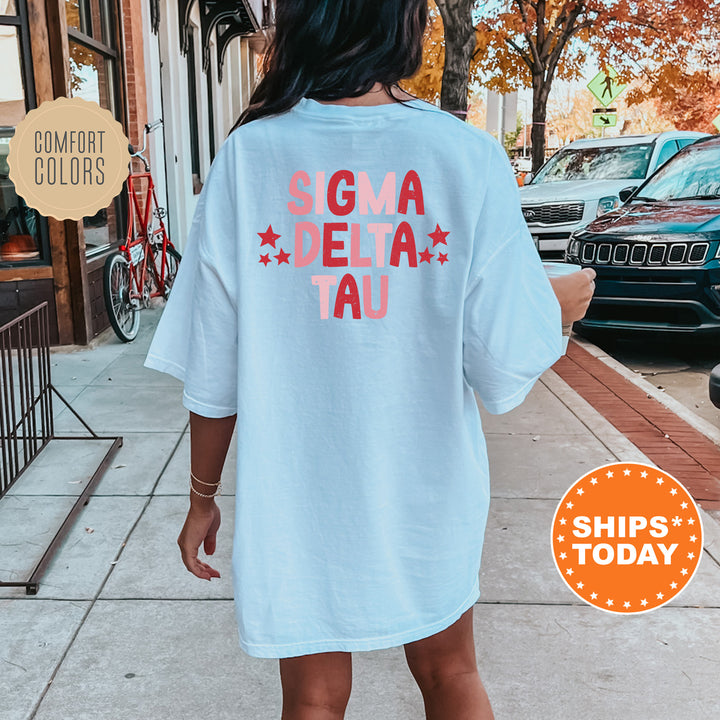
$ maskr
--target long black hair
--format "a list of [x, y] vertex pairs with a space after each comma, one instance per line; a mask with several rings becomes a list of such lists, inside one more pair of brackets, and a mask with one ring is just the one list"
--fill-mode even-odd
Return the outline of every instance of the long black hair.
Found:
[[249, 104], [230, 131], [254, 119], [288, 110], [304, 97], [320, 100], [334, 100], [362, 95], [379, 82], [389, 97], [398, 102], [391, 89], [400, 80], [411, 76], [421, 67], [423, 36], [427, 21], [427, 0], [277, 0], [274, 35], [263, 59], [263, 76], [251, 96]]

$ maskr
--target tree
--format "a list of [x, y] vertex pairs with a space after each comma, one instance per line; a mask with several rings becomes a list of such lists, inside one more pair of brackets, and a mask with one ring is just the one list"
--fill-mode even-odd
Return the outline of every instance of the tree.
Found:
[[688, 67], [698, 68], [690, 74], [706, 77], [718, 51], [714, 35], [720, 24], [720, 8], [717, 0], [582, 0], [504, 0], [481, 20], [478, 29], [485, 41], [486, 55], [474, 69], [489, 79], [488, 86], [502, 93], [529, 84], [533, 91], [532, 157], [534, 171], [544, 162], [547, 105], [554, 78], [576, 79], [580, 76], [590, 51], [596, 54], [603, 70], [611, 63], [625, 81], [640, 79], [643, 87], [632, 96], [636, 103], [661, 91], [664, 86], [681, 87]]
[[680, 130], [694, 130], [713, 133], [717, 131], [712, 122], [720, 113], [720, 74], [717, 73], [709, 77], [704, 73], [684, 72], [680, 69], [674, 69], [678, 76], [671, 82], [665, 82], [654, 87], [651, 94], [661, 112], [673, 118], [675, 127]]
[[[428, 22], [424, 39], [423, 65], [413, 78], [403, 81], [400, 85], [410, 92], [431, 102], [439, 101], [442, 108], [466, 120], [468, 111], [468, 87], [471, 73], [470, 66], [474, 53], [485, 45], [483, 38], [472, 22], [473, 10], [477, 4], [476, 0], [436, 0], [428, 0]], [[449, 60], [445, 63], [446, 53]]]
[[[712, 130], [711, 121], [720, 111], [720, 80], [715, 70], [720, 66], [720, 48], [715, 37], [720, 26], [720, 4], [719, 0], [519, 0], [497, 0], [482, 5], [483, 14], [473, 29], [471, 17], [480, 0], [430, 0], [430, 23], [426, 35], [424, 68], [406, 85], [411, 92], [432, 101], [441, 100], [441, 107], [466, 118], [468, 86], [473, 80], [499, 93], [530, 86], [533, 91], [532, 145], [535, 170], [544, 162], [548, 99], [555, 79], [578, 80], [591, 52], [603, 70], [611, 64], [632, 87], [623, 97], [634, 105], [652, 99], [673, 118], [681, 129]], [[468, 60], [471, 34], [475, 40]]]
[[430, 102], [435, 103], [440, 99], [445, 55], [443, 23], [438, 9], [434, 1], [430, 0], [428, 10], [428, 20], [423, 41], [423, 63], [420, 69], [412, 78], [400, 82], [401, 87], [407, 91]]
[[441, 107], [460, 116], [465, 120], [467, 113], [467, 98], [471, 59], [477, 45], [476, 32], [472, 22], [473, 0], [435, 0], [442, 18], [444, 30], [445, 60], [443, 68], [441, 98]]

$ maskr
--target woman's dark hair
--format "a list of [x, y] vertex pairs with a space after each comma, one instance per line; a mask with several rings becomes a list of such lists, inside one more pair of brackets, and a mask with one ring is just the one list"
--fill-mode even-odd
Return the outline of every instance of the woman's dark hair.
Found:
[[230, 131], [252, 120], [289, 110], [303, 97], [321, 100], [333, 100], [361, 95], [369, 91], [377, 81], [381, 83], [386, 93], [397, 102], [403, 102], [392, 95], [390, 88], [402, 79], [410, 77], [421, 67], [423, 36], [427, 20], [427, 0], [277, 0], [274, 35], [263, 59], [263, 76], [251, 96], [249, 104]]

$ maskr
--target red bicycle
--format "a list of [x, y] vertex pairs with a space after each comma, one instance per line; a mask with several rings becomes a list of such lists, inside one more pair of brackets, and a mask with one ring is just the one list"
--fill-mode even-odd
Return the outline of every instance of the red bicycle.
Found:
[[[138, 333], [141, 307], [148, 307], [152, 297], [168, 297], [182, 257], [170, 241], [163, 220], [167, 211], [159, 206], [149, 164], [143, 153], [146, 149], [148, 134], [164, 122], [160, 119], [145, 125], [143, 147], [137, 151], [129, 144], [130, 157], [142, 160], [145, 171], [136, 173], [130, 172], [127, 181], [129, 202], [128, 225], [125, 243], [114, 253], [107, 258], [104, 269], [104, 296], [110, 324], [122, 342], [131, 342]], [[144, 181], [147, 185], [142, 209], [140, 203], [141, 191], [139, 187]]]

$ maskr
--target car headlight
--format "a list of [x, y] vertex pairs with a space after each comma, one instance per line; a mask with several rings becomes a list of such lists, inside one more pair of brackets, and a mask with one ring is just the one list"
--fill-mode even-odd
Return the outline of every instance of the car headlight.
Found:
[[575, 239], [571, 237], [571, 240], [568, 247], [568, 255], [573, 256], [578, 256], [580, 251], [581, 242], [579, 239]]
[[620, 202], [618, 196], [607, 196], [600, 199], [598, 205], [597, 213], [596, 217], [599, 217], [619, 207]]

